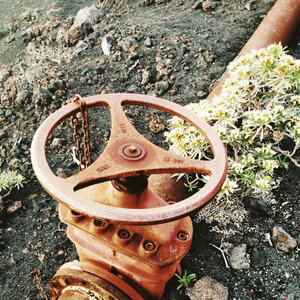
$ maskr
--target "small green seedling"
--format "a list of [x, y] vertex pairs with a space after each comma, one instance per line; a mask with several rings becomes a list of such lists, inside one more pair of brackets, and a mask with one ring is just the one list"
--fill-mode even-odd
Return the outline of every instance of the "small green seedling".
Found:
[[196, 274], [192, 273], [188, 275], [186, 270], [185, 269], [183, 276], [181, 276], [183, 277], [179, 276], [176, 272], [175, 275], [178, 279], [179, 286], [178, 284], [177, 289], [177, 290], [181, 289], [183, 287], [187, 288], [191, 285], [191, 281], [196, 278]]

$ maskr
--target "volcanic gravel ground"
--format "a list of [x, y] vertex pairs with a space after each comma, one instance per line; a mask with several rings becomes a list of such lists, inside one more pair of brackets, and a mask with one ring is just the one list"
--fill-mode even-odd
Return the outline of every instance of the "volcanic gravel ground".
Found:
[[[59, 2], [46, 12], [29, 10], [8, 20], [6, 31], [0, 33], [0, 51], [8, 51], [18, 45], [17, 56], [5, 65], [0, 61], [0, 167], [18, 171], [26, 177], [24, 188], [12, 191], [8, 197], [3, 198], [0, 226], [0, 299], [40, 299], [35, 278], [28, 275], [33, 269], [40, 269], [43, 289], [48, 293], [48, 282], [62, 264], [77, 258], [75, 248], [65, 234], [66, 226], [58, 220], [58, 204], [41, 187], [32, 170], [30, 158], [30, 145], [34, 133], [45, 118], [77, 93], [83, 96], [105, 93], [128, 92], [155, 95], [183, 105], [198, 101], [208, 95], [210, 89], [255, 30], [274, 3], [274, 0], [247, 1], [236, 0], [212, 2], [207, 11], [202, 10], [202, 1], [105, 1], [97, 4], [101, 12], [96, 22], [74, 33], [71, 40], [66, 40], [64, 35], [74, 22], [74, 17], [62, 18], [69, 12], [59, 9]], [[192, 248], [182, 262], [182, 269], [196, 274], [198, 280], [207, 274], [229, 289], [229, 299], [299, 299], [299, 247], [288, 253], [278, 251], [266, 241], [266, 234], [271, 233], [274, 226], [280, 226], [299, 241], [300, 214], [299, 209], [299, 169], [291, 164], [289, 170], [282, 174], [283, 179], [275, 194], [277, 202], [274, 217], [259, 217], [252, 215], [243, 225], [238, 234], [232, 236], [230, 242], [234, 245], [247, 244], [247, 254], [251, 257], [249, 269], [239, 270], [226, 267], [221, 253], [210, 244], [219, 245], [220, 237], [210, 232], [211, 226], [205, 223], [195, 224]], [[72, 157], [72, 129], [66, 120], [52, 135], [47, 148], [49, 162], [54, 172], [66, 176], [76, 172], [77, 167]], [[126, 106], [127, 116], [141, 133], [158, 145], [168, 148], [164, 141], [163, 131], [167, 129], [168, 116], [158, 111]], [[110, 132], [110, 116], [106, 109], [102, 109], [102, 114], [96, 111], [90, 112], [92, 138], [93, 160], [99, 155], [107, 143]], [[163, 299], [190, 299], [181, 291], [176, 291], [177, 279], [173, 278], [167, 285]], [[289, 51], [296, 58], [300, 59], [300, 31], [293, 38]], [[109, 50], [109, 55], [104, 55], [103, 48]], [[107, 42], [103, 47], [104, 36]]]

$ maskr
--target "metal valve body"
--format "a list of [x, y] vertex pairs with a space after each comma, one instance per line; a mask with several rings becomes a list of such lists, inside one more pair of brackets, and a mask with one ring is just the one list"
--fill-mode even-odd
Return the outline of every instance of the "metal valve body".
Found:
[[[192, 223], [188, 215], [210, 201], [220, 189], [226, 178], [227, 166], [227, 155], [223, 144], [218, 136], [207, 123], [175, 103], [154, 97], [134, 94], [107, 94], [75, 99], [81, 103], [70, 103], [49, 116], [41, 125], [34, 136], [31, 149], [32, 164], [38, 179], [49, 194], [60, 203], [59, 215], [61, 220], [68, 225], [67, 234], [76, 246], [80, 261], [69, 262], [61, 267], [50, 282], [50, 291], [52, 299], [81, 299], [161, 299], [166, 284], [176, 271], [181, 274], [180, 262], [190, 248], [193, 232]], [[87, 161], [84, 167], [80, 156], [80, 172], [66, 178], [61, 178], [55, 175], [47, 163], [45, 146], [51, 133], [65, 118], [74, 117], [80, 110], [83, 114], [84, 142], [88, 142], [88, 108], [107, 106], [111, 113], [112, 125], [110, 139], [103, 153], [93, 162], [89, 162], [90, 155], [86, 155]], [[121, 106], [125, 104], [146, 106], [167, 112], [180, 117], [192, 124], [207, 138], [214, 156], [212, 160], [196, 160], [179, 156], [153, 144], [136, 131], [127, 118]], [[148, 175], [156, 176], [173, 173], [200, 173], [209, 175], [210, 179], [200, 191], [179, 202], [168, 203], [165, 196], [158, 196], [148, 184]], [[85, 153], [90, 154], [90, 149], [88, 144]]]
[[[123, 225], [106, 222], [80, 214], [64, 205], [60, 205], [59, 215], [62, 222], [68, 224], [68, 237], [75, 243], [79, 258], [83, 266], [95, 266], [97, 270], [102, 269], [100, 273], [104, 270], [114, 274], [117, 278], [112, 277], [110, 283], [117, 288], [120, 279], [135, 289], [142, 299], [158, 299], [162, 297], [166, 283], [174, 274], [177, 269], [180, 273], [180, 262], [189, 250], [192, 239], [192, 223], [189, 217], [163, 224], [137, 226]], [[118, 199], [117, 203], [120, 205], [120, 201], [124, 201], [124, 205], [134, 207], [139, 205], [139, 199], [143, 199], [145, 194], [152, 193], [148, 188], [141, 192], [136, 194], [120, 191], [109, 181], [80, 190], [81, 195], [96, 201], [103, 201], [114, 202], [114, 197]], [[50, 284], [50, 290], [53, 299], [60, 299], [63, 289], [69, 285], [58, 287], [55, 275]], [[154, 207], [170, 205], [166, 202], [162, 202], [154, 193], [149, 204]], [[131, 299], [136, 299], [128, 288], [125, 292]], [[95, 272], [97, 277], [102, 275]], [[93, 272], [88, 269], [88, 273]]]

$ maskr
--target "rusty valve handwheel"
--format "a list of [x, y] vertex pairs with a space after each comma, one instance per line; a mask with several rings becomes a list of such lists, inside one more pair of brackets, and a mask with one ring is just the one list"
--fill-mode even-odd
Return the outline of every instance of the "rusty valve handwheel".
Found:
[[[112, 122], [111, 135], [107, 146], [98, 159], [85, 169], [74, 175], [67, 178], [60, 178], [54, 175], [47, 163], [45, 148], [49, 136], [62, 121], [78, 112], [80, 107], [75, 103], [71, 103], [58, 110], [47, 118], [37, 130], [32, 143], [32, 164], [38, 179], [44, 187], [56, 200], [82, 214], [116, 223], [142, 225], [160, 223], [177, 219], [187, 215], [207, 203], [220, 189], [226, 177], [227, 167], [227, 157], [225, 149], [219, 137], [207, 123], [179, 105], [165, 100], [150, 96], [131, 94], [107, 94], [88, 97], [84, 99], [88, 108], [100, 106], [105, 106], [110, 109]], [[73, 191], [97, 183], [118, 178], [141, 175], [158, 174], [163, 173], [201, 173], [210, 175], [210, 180], [201, 190], [190, 197], [173, 205], [151, 208], [135, 209], [109, 206], [86, 199]], [[151, 143], [135, 130], [123, 112], [121, 104], [128, 104], [145, 106], [161, 110], [180, 117], [194, 126], [206, 137], [214, 154], [214, 158], [208, 161], [185, 158], [169, 152]]]

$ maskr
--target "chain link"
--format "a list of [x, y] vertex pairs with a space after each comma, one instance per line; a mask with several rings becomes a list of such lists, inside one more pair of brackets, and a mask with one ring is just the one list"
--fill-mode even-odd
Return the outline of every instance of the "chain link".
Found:
[[74, 95], [76, 96], [72, 99], [67, 102], [78, 102], [80, 109], [82, 117], [82, 122], [83, 140], [83, 149], [82, 146], [82, 142], [81, 135], [79, 132], [79, 121], [76, 115], [71, 117], [71, 122], [74, 129], [73, 137], [76, 144], [76, 155], [80, 162], [79, 167], [80, 171], [84, 169], [89, 166], [92, 162], [91, 161], [91, 145], [90, 147], [91, 142], [89, 132], [89, 127], [88, 112], [86, 104], [83, 99], [80, 95]]
[[36, 285], [38, 290], [40, 291], [39, 295], [40, 295], [42, 299], [48, 300], [48, 298], [44, 291], [42, 286], [41, 283], [41, 273], [39, 269], [35, 269], [28, 274], [31, 276], [35, 276], [35, 277], [37, 281], [37, 285]]

